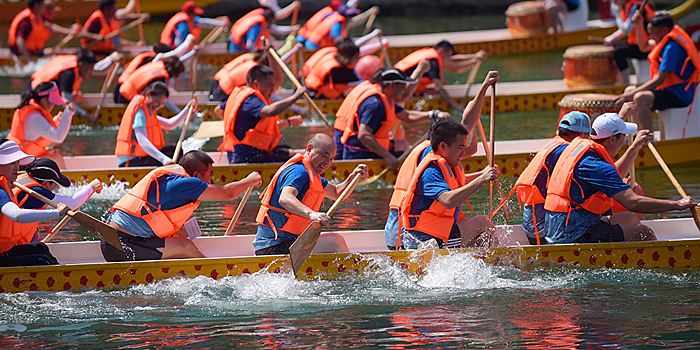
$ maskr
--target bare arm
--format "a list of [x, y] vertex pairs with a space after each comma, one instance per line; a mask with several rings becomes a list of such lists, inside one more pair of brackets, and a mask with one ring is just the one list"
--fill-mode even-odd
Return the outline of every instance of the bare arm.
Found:
[[474, 129], [481, 115], [483, 104], [488, 87], [497, 83], [500, 74], [496, 71], [490, 71], [486, 77], [474, 99], [468, 103], [463, 113], [461, 123], [464, 124], [471, 133]]
[[441, 80], [439, 79], [433, 79], [433, 81], [437, 88], [442, 99], [448, 102], [448, 103], [453, 109], [460, 110], [461, 106], [456, 103], [445, 89], [443, 84]]
[[623, 178], [629, 173], [634, 165], [635, 160], [639, 152], [644, 144], [649, 141], [653, 140], [653, 133], [649, 132], [650, 131], [645, 129], [639, 131], [635, 139], [632, 144], [624, 153], [615, 163], [615, 165], [620, 172]]
[[497, 178], [497, 169], [487, 166], [476, 179], [457, 189], [445, 192], [440, 195], [437, 200], [441, 204], [447, 209], [453, 209], [462, 204], [477, 191], [480, 187], [493, 179]]
[[245, 191], [249, 186], [259, 186], [262, 184], [262, 180], [260, 176], [257, 172], [253, 172], [243, 179], [239, 181], [232, 182], [225, 185], [218, 185], [210, 184], [199, 198], [199, 200], [206, 201], [231, 201], [235, 199]]
[[674, 201], [658, 199], [637, 195], [633, 190], [629, 188], [624, 191], [618, 193], [612, 197], [616, 201], [632, 212], [645, 213], [658, 213], [676, 210], [682, 210], [693, 207], [697, 205], [697, 201], [691, 197], [686, 197], [678, 201]]
[[276, 116], [286, 110], [300, 98], [306, 90], [305, 88], [297, 89], [295, 93], [288, 97], [279, 101], [273, 103], [262, 108], [259, 115], [260, 118]]
[[379, 144], [374, 135], [374, 130], [370, 127], [365, 124], [360, 124], [359, 130], [357, 135], [358, 139], [366, 148], [382, 157], [387, 163], [391, 169], [396, 169], [398, 166], [398, 160], [393, 155], [393, 154]]
[[367, 166], [364, 164], [359, 164], [353, 171], [346, 179], [345, 181], [340, 184], [336, 185], [329, 183], [327, 185], [324, 189], [325, 196], [331, 199], [336, 200], [345, 190], [351, 183], [355, 176], [361, 176], [360, 180], [361, 179], [365, 179], [368, 177]]
[[[286, 210], [292, 213], [311, 220], [321, 223], [322, 226], [327, 226], [330, 222], [330, 217], [324, 213], [317, 212], [306, 206], [297, 199], [298, 191], [297, 189], [291, 186], [282, 188], [279, 199], [279, 204]], [[330, 186], [330, 183], [326, 186]]]
[[426, 122], [430, 120], [429, 113], [431, 112], [422, 111], [408, 110], [404, 109], [404, 110], [396, 114], [396, 116], [399, 120], [410, 123], [417, 123]]

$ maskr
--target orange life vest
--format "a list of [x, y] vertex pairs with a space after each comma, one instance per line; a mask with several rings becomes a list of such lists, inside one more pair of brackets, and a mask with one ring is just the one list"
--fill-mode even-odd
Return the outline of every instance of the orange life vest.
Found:
[[240, 56], [239, 56], [227, 64], [215, 74], [214, 79], [217, 80], [221, 89], [226, 95], [230, 95], [234, 88], [240, 86], [245, 86], [247, 83], [247, 72], [253, 67], [260, 64], [253, 59], [253, 54], [245, 54]]
[[[322, 96], [329, 99], [337, 99], [342, 97], [342, 93], [353, 87], [347, 84], [334, 84], [331, 73], [332, 69], [344, 67], [336, 60], [335, 55], [325, 55], [316, 64], [309, 74], [305, 77], [305, 84], [307, 87], [316, 91]], [[328, 77], [328, 82], [326, 83], [326, 77]], [[347, 68], [352, 69], [352, 67]]]
[[19, 13], [13, 20], [10, 26], [8, 34], [8, 46], [12, 47], [16, 47], [17, 31], [20, 23], [25, 19], [29, 19], [32, 27], [31, 31], [25, 40], [25, 47], [31, 52], [37, 52], [44, 49], [46, 40], [51, 37], [51, 32], [45, 25], [42, 16], [36, 16], [28, 7]]
[[[36, 232], [38, 229], [39, 225], [38, 221], [33, 223], [19, 223], [20, 232], [21, 232], [19, 244], [25, 244], [30, 243]], [[22, 173], [24, 174], [19, 175], [16, 181], [21, 184], [28, 188], [44, 187], [26, 173]], [[24, 203], [29, 199], [30, 195], [26, 194], [22, 201], [18, 201], [17, 205], [21, 208]], [[18, 198], [19, 193], [23, 191], [18, 188], [13, 188], [13, 197]], [[47, 206], [43, 206], [42, 209], [43, 209]]]
[[655, 89], [660, 90], [675, 85], [687, 83], [686, 90], [690, 88], [691, 84], [700, 82], [700, 56], [696, 47], [689, 35], [679, 26], [675, 25], [671, 31], [652, 49], [648, 57], [650, 65], [650, 73], [652, 79], [657, 75], [662, 58], [662, 53], [663, 49], [670, 39], [674, 40], [684, 48], [688, 56], [684, 63], [681, 74], [685, 71], [688, 63], [692, 62], [695, 70], [690, 77], [686, 80], [681, 79], [676, 73], [670, 71], [662, 84]]
[[256, 40], [255, 44], [255, 48], [262, 48], [263, 46], [262, 37], [270, 37], [269, 32], [269, 24], [266, 19], [262, 14], [264, 10], [262, 9], [255, 9], [237, 20], [232, 26], [229, 38], [231, 42], [247, 50], [250, 50], [254, 48], [248, 48], [246, 44], [246, 36], [251, 27], [260, 24], [261, 28], [260, 34]]
[[186, 12], [182, 11], [172, 16], [166, 24], [161, 34], [160, 39], [161, 43], [170, 47], [174, 49], [174, 38], [180, 33], [177, 33], [177, 25], [182, 22], [186, 22], [189, 29], [189, 33], [195, 35], [195, 42], [199, 42], [200, 37], [201, 33], [201, 28], [197, 27], [194, 22]]
[[128, 77], [120, 87], [119, 91], [125, 99], [130, 100], [140, 93], [154, 80], [162, 78], [169, 80], [170, 77], [162, 60], [148, 63], [137, 69], [132, 73]]
[[332, 26], [339, 22], [342, 24], [342, 30], [341, 37], [346, 39], [347, 33], [346, 18], [337, 12], [334, 12], [325, 18], [317, 25], [313, 27], [309, 27], [304, 36], [313, 43], [321, 47], [335, 46], [335, 40], [329, 36]]
[[[638, 0], [629, 0], [620, 10], [620, 15], [623, 22], [627, 20], [633, 13], [631, 13], [632, 6], [636, 5], [639, 9], [642, 5], [642, 1]], [[632, 30], [627, 34], [628, 40], [628, 45], [638, 45], [636, 34], [636, 28], [633, 26]], [[654, 10], [648, 3], [645, 7], [645, 12], [644, 16], [645, 20], [652, 18], [655, 14]]]
[[130, 102], [125, 112], [121, 121], [117, 137], [117, 142], [115, 148], [115, 156], [125, 156], [144, 157], [149, 155], [141, 147], [133, 134], [133, 123], [136, 112], [140, 109], [144, 111], [146, 115], [146, 132], [149, 140], [158, 151], [164, 147], [164, 143], [163, 130], [158, 120], [156, 111], [150, 111], [145, 104], [145, 97], [141, 95], [136, 95]]
[[[349, 113], [345, 115], [346, 125], [341, 141], [346, 147], [350, 147], [346, 143], [349, 138], [358, 134], [359, 130], [359, 120], [358, 111], [361, 104], [365, 99], [378, 94], [384, 104], [386, 119], [382, 123], [378, 130], [374, 130], [374, 136], [379, 144], [389, 151], [391, 147], [390, 132], [396, 120], [395, 110], [395, 106], [393, 102], [388, 100], [387, 96], [383, 93], [379, 84], [369, 84], [369, 86], [360, 84], [356, 88], [352, 90], [348, 97], [344, 100], [343, 104], [349, 101], [352, 105], [348, 110]], [[350, 95], [361, 85], [363, 89], [362, 92], [356, 100], [349, 99]], [[356, 129], [354, 124], [358, 124]]]
[[[438, 63], [441, 77], [442, 77], [443, 65], [443, 61], [435, 48], [423, 48], [412, 53], [396, 63], [394, 67], [403, 71], [406, 72], [410, 69], [415, 67], [424, 59], [430, 60], [432, 59], [436, 59]], [[426, 86], [433, 83], [432, 79], [425, 76], [421, 77], [415, 92], [417, 94], [424, 92]]]
[[337, 46], [328, 46], [330, 47], [325, 47], [318, 50], [305, 62], [302, 68], [302, 73], [303, 71], [304, 76], [308, 76], [311, 72], [314, 67], [327, 55], [331, 55], [331, 57], [335, 57], [337, 53]]
[[348, 119], [353, 111], [352, 109], [355, 105], [356, 100], [368, 89], [372, 87], [372, 84], [368, 81], [364, 81], [353, 88], [343, 101], [341, 105], [336, 113], [336, 119], [334, 123], [334, 128], [339, 131], [344, 132], [346, 128]]
[[[84, 27], [86, 30], [94, 20], [100, 20], [101, 28], [99, 33], [92, 33], [105, 36], [120, 29], [119, 23], [117, 19], [113, 18], [107, 21], [102, 11], [98, 9], [88, 18]], [[107, 52], [116, 50], [116, 46], [112, 40], [105, 40], [89, 48], [94, 52]], [[81, 45], [84, 49], [92, 40], [81, 38]]]
[[124, 68], [125, 68], [121, 75], [119, 76], [118, 81], [119, 84], [123, 84], [130, 75], [144, 64], [143, 62], [146, 58], [155, 57], [157, 53], [153, 52], [143, 52], [134, 57]]
[[[530, 162], [526, 168], [517, 180], [515, 186], [519, 201], [526, 205], [533, 205], [544, 203], [545, 199], [541, 194], [540, 189], [535, 185], [535, 181], [539, 174], [542, 170], [547, 171], [547, 168], [545, 164], [547, 158], [551, 152], [561, 145], [569, 143], [559, 136], [556, 136], [541, 149]], [[547, 174], [547, 181], [548, 183], [552, 174]]]
[[[323, 203], [325, 195], [320, 175], [316, 174], [307, 159], [304, 158], [303, 154], [296, 154], [283, 165], [276, 173], [265, 190], [262, 195], [261, 205], [256, 218], [256, 222], [260, 225], [265, 226], [265, 218], [267, 218], [276, 235], [278, 229], [297, 235], [301, 235], [306, 228], [312, 221], [283, 209], [271, 206], [270, 201], [280, 175], [285, 169], [294, 164], [301, 162], [307, 171], [309, 178], [309, 187], [301, 201], [301, 203], [314, 211], [318, 211]], [[275, 227], [269, 215], [270, 209], [285, 214], [288, 218], [287, 222], [280, 228]]]
[[615, 201], [601, 192], [597, 192], [591, 196], [582, 203], [575, 203], [570, 197], [570, 190], [573, 185], [571, 181], [576, 182], [573, 178], [575, 167], [588, 150], [593, 150], [605, 161], [615, 167], [614, 162], [607, 152], [604, 147], [591, 140], [580, 138], [576, 138], [570, 143], [562, 153], [551, 175], [548, 185], [547, 195], [545, 199], [545, 210], [553, 212], [567, 213], [574, 209], [582, 208], [592, 213], [600, 215], [608, 211], [613, 205]]
[[276, 147], [281, 139], [281, 136], [277, 122], [279, 120], [277, 116], [271, 117], [259, 118], [255, 128], [249, 129], [242, 140], [238, 140], [234, 133], [235, 124], [238, 116], [238, 112], [243, 103], [249, 96], [254, 95], [261, 99], [265, 104], [269, 104], [266, 98], [257, 90], [246, 86], [244, 87], [236, 87], [229, 96], [224, 113], [224, 138], [222, 143], [217, 150], [222, 151], [233, 151], [234, 146], [238, 144], [248, 145], [269, 152]]
[[[9, 250], [23, 241], [21, 228], [19, 223], [13, 221], [9, 218], [1, 213], [0, 214], [0, 253], [3, 253]], [[4, 176], [0, 176], [0, 186], [8, 195], [13, 203], [17, 204], [17, 199], [12, 190], [10, 189], [8, 180]]]
[[320, 24], [326, 16], [334, 12], [331, 6], [327, 6], [316, 12], [299, 30], [297, 34], [307, 39], [306, 33], [311, 29], [309, 28], [314, 28]]
[[389, 204], [389, 209], [399, 209], [401, 205], [401, 202], [411, 183], [411, 180], [418, 166], [418, 159], [424, 150], [431, 145], [429, 140], [424, 140], [422, 143], [415, 147], [413, 151], [408, 155], [401, 166], [395, 182], [394, 190]]
[[32, 80], [31, 85], [32, 89], [36, 88], [39, 84], [46, 82], [50, 82], [58, 79], [58, 76], [64, 71], [70, 69], [74, 69], [75, 78], [73, 86], [73, 91], [69, 91], [71, 93], [79, 91], [82, 80], [82, 78], [79, 73], [77, 56], [73, 55], [58, 55], [53, 58], [45, 65], [37, 71], [31, 75]]
[[[161, 210], [159, 185], [157, 179], [162, 176], [170, 174], [179, 175], [186, 177], [191, 177], [181, 165], [169, 165], [156, 168], [150, 172], [141, 180], [124, 196], [116, 203], [112, 207], [111, 211], [119, 210], [136, 217], [144, 219], [156, 235], [161, 238], [166, 238], [176, 236], [178, 231], [191, 216], [200, 204], [199, 200], [174, 209], [166, 210]], [[147, 201], [148, 192], [152, 183], [156, 183], [156, 198], [157, 206], [154, 210], [151, 205]], [[145, 215], [141, 213], [144, 208], [147, 212]]]
[[[466, 184], [465, 174], [460, 163], [459, 167], [450, 167], [445, 158], [430, 152], [422, 161], [416, 170], [406, 191], [401, 201], [400, 213], [402, 226], [409, 230], [416, 230], [440, 239], [446, 242], [449, 238], [452, 227], [455, 221], [455, 212], [457, 208], [447, 209], [435, 199], [431, 205], [427, 210], [425, 210], [418, 215], [410, 215], [411, 207], [415, 195], [415, 191], [422, 174], [429, 165], [434, 162], [438, 165], [445, 179], [451, 190], [458, 189]], [[411, 226], [411, 219], [416, 219], [416, 224]]]
[[34, 112], [43, 116], [49, 124], [55, 128], [59, 128], [59, 123], [53, 119], [50, 113], [49, 113], [33, 101], [32, 99], [29, 104], [19, 109], [16, 109], [13, 116], [11, 130], [7, 137], [9, 139], [17, 143], [23, 152], [39, 157], [46, 153], [46, 148], [50, 146], [53, 142], [45, 138], [41, 137], [34, 141], [26, 140], [24, 127], [28, 116]]

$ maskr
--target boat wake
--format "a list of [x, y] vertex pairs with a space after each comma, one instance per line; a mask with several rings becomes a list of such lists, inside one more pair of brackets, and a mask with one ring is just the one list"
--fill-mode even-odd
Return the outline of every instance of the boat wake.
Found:
[[0, 77], [29, 77], [40, 68], [47, 64], [52, 57], [44, 57], [30, 62], [25, 65], [20, 65], [16, 58], [13, 66], [4, 66], [0, 67]]

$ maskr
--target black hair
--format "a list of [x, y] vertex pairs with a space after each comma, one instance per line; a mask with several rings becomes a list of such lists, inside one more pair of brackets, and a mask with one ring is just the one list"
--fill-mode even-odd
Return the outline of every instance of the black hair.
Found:
[[167, 85], [161, 81], [155, 81], [151, 83], [143, 90], [142, 95], [146, 96], [146, 93], [150, 92], [151, 96], [165, 96], [167, 99], [169, 96], [169, 91]]
[[153, 44], [153, 51], [156, 53], [164, 53], [168, 52], [172, 50], [169, 46], [159, 42], [157, 42]]
[[36, 88], [23, 92], [21, 96], [21, 101], [17, 109], [27, 106], [32, 99], [38, 103], [41, 99], [48, 98], [48, 95], [44, 96], [38, 96], [38, 92], [43, 92], [51, 89], [55, 84], [52, 82], [45, 82], [39, 84]]
[[439, 42], [434, 46], [435, 51], [441, 48], [445, 50], [449, 50], [454, 54], [456, 54], [456, 51], [454, 47], [450, 42], [446, 40], [443, 40]]
[[349, 66], [351, 59], [359, 55], [360, 51], [359, 47], [355, 44], [353, 40], [349, 38], [345, 38], [338, 41], [336, 45], [337, 49], [337, 53], [335, 57], [338, 62], [343, 66]]
[[97, 60], [93, 52], [87, 49], [83, 48], [81, 48], [76, 55], [79, 63], [84, 63], [93, 64], [97, 63]]
[[171, 79], [177, 77], [185, 71], [185, 67], [183, 63], [176, 57], [169, 57], [162, 59], [162, 61], [168, 74]]
[[670, 29], [674, 28], [674, 23], [673, 19], [670, 14], [666, 13], [658, 13], [650, 19], [645, 23], [653, 25], [651, 26], [653, 27], [664, 27]]
[[255, 66], [250, 69], [247, 74], [247, 85], [252, 86], [255, 81], [263, 81], [275, 75], [274, 70], [268, 66], [264, 66], [258, 65], [260, 66]]
[[431, 127], [431, 132], [430, 139], [432, 150], [438, 150], [441, 142], [444, 142], [448, 145], [452, 145], [457, 139], [457, 135], [468, 135], [469, 133], [468, 129], [462, 124], [452, 119], [442, 119], [435, 122]]
[[252, 56], [252, 60], [262, 65], [269, 65], [269, 61], [265, 52], [263, 49], [259, 48], [252, 52], [251, 51]]
[[116, 6], [116, 0], [99, 0], [98, 6], [100, 10], [104, 12], [104, 10], [110, 7], [115, 6]]
[[41, 4], [43, 4], [44, 0], [28, 0], [28, 4], [27, 7], [31, 9], [35, 6]]
[[[584, 133], [577, 132], [561, 127], [559, 127], [557, 131], [558, 136], [559, 136], [563, 138], [573, 138], [582, 134]], [[562, 122], [563, 123], [566, 121]]]
[[214, 163], [213, 159], [205, 152], [200, 150], [191, 150], [182, 156], [178, 162], [185, 170], [190, 176], [194, 176], [194, 173], [197, 172], [204, 173], [210, 164]]

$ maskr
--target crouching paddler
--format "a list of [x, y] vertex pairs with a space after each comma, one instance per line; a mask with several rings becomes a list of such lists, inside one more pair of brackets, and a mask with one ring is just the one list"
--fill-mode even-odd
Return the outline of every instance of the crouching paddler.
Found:
[[109, 262], [135, 260], [149, 260], [191, 258], [200, 258], [204, 257], [191, 240], [183, 226], [196, 209], [201, 201], [232, 201], [251, 185], [258, 186], [262, 184], [261, 176], [255, 171], [242, 180], [223, 185], [210, 184], [213, 170], [213, 161], [204, 151], [194, 150], [185, 154], [177, 164], [160, 167], [153, 170], [140, 181], [121, 199], [113, 207], [108, 222], [109, 226], [115, 227], [124, 248], [124, 252], [103, 241], [101, 247], [104, 258]]
[[342, 184], [335, 185], [320, 176], [324, 171], [330, 167], [335, 156], [336, 148], [334, 141], [330, 136], [323, 134], [316, 134], [308, 142], [304, 153], [295, 155], [278, 170], [262, 196], [261, 206], [256, 219], [259, 225], [256, 238], [253, 243], [256, 255], [266, 255], [289, 254], [289, 248], [312, 221], [318, 222], [323, 226], [327, 226], [330, 222], [330, 217], [324, 213], [318, 212], [326, 196], [335, 200], [349, 185], [354, 176], [359, 175], [363, 179], [368, 177], [367, 168], [365, 164], [359, 164]]

